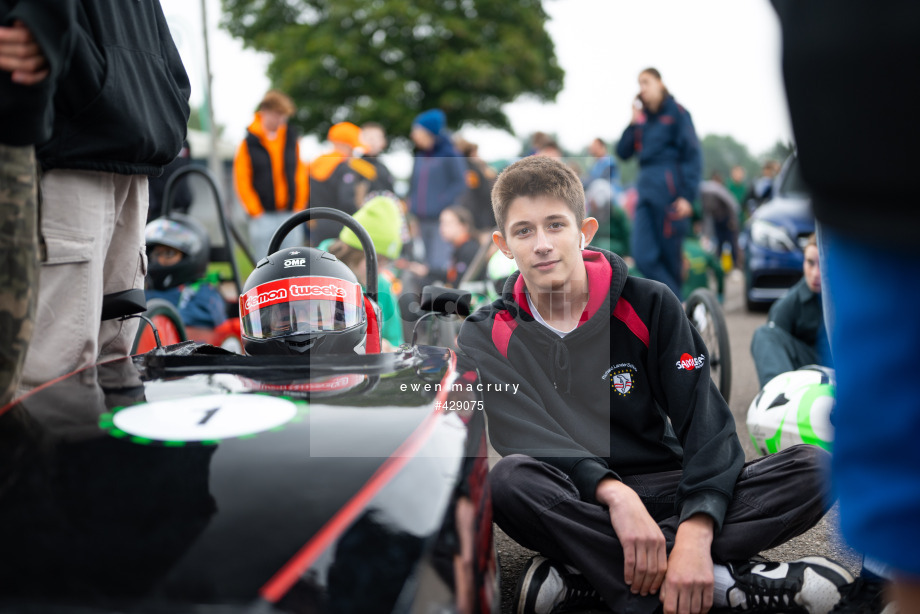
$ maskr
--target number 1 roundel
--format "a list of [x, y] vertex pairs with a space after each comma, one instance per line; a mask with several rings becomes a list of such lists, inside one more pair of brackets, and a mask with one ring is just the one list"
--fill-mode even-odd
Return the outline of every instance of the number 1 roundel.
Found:
[[187, 444], [215, 444], [223, 439], [250, 437], [262, 432], [279, 429], [289, 422], [299, 420], [303, 409], [290, 400], [264, 395], [229, 395], [223, 394], [159, 401], [135, 405], [100, 416], [100, 427], [116, 438], [126, 438], [136, 443], [181, 446]]

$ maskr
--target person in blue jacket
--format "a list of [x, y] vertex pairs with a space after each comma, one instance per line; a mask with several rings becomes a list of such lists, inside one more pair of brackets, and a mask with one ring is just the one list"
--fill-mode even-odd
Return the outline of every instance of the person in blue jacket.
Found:
[[420, 114], [414, 119], [410, 136], [416, 147], [409, 194], [410, 210], [418, 219], [419, 229], [425, 250], [425, 262], [430, 269], [447, 270], [452, 249], [439, 235], [439, 219], [441, 211], [456, 201], [466, 191], [466, 160], [454, 147], [446, 130], [446, 115], [439, 109], [431, 109]]
[[681, 299], [682, 242], [689, 229], [693, 201], [697, 198], [702, 172], [701, 148], [689, 112], [676, 102], [665, 86], [657, 69], [648, 67], [639, 74], [640, 91], [634, 104], [632, 120], [617, 144], [617, 155], [625, 160], [637, 154], [640, 167], [638, 186], [639, 201], [636, 210], [632, 232], [631, 251], [639, 270], [648, 278], [664, 283]]

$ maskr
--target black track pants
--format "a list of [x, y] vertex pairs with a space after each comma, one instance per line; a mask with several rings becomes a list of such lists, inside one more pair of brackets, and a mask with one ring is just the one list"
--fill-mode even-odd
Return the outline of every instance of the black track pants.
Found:
[[[623, 614], [653, 612], [660, 606], [659, 595], [640, 596], [632, 594], [624, 581], [623, 551], [611, 524], [608, 510], [598, 504], [582, 501], [574, 485], [561, 470], [527, 456], [513, 455], [500, 459], [490, 474], [495, 521], [508, 535], [522, 545], [580, 570], [604, 598], [613, 611]], [[816, 446], [801, 445], [748, 462], [742, 469], [720, 533], [715, 536], [712, 547], [713, 561], [746, 560], [763, 550], [777, 546], [813, 527], [830, 507], [825, 469], [830, 456]], [[669, 553], [673, 545], [679, 519], [675, 504], [675, 495], [681, 476], [681, 470], [625, 477], [623, 482], [636, 491], [665, 536]]]

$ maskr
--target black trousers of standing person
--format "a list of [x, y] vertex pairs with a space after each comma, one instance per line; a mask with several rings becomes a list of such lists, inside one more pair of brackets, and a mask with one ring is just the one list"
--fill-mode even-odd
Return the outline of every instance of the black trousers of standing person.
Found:
[[[611, 609], [620, 614], [653, 612], [661, 606], [658, 594], [643, 597], [632, 594], [624, 579], [623, 549], [612, 527], [608, 508], [581, 500], [574, 484], [563, 472], [552, 466], [524, 455], [513, 455], [501, 459], [490, 472], [494, 517], [500, 528], [518, 543], [551, 559], [571, 566], [580, 571], [599, 592]], [[813, 527], [830, 507], [825, 471], [830, 456], [817, 446], [799, 445], [746, 463], [739, 477], [720, 532], [714, 538], [711, 550], [714, 563], [749, 559], [761, 551], [781, 544]], [[636, 491], [665, 536], [670, 554], [680, 519], [675, 507], [675, 497], [682, 471], [673, 471], [624, 477], [623, 482]]]

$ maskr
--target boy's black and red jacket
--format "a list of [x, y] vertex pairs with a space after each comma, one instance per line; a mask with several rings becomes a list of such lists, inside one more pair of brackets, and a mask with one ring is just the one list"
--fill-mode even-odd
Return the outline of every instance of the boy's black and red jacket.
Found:
[[589, 300], [578, 327], [562, 338], [534, 319], [528, 307], [523, 279], [517, 272], [508, 279], [501, 299], [473, 314], [462, 327], [458, 341], [462, 350], [476, 360], [482, 383], [492, 445], [501, 455], [526, 454], [553, 465], [570, 476], [584, 500], [593, 502], [597, 484], [602, 478], [677, 470], [683, 470], [675, 505], [681, 521], [698, 512], [710, 515], [719, 530], [744, 460], [731, 411], [711, 381], [708, 351], [674, 295], [662, 283], [627, 276], [627, 266], [619, 257], [607, 251], [590, 248], [582, 252], [589, 280]]

